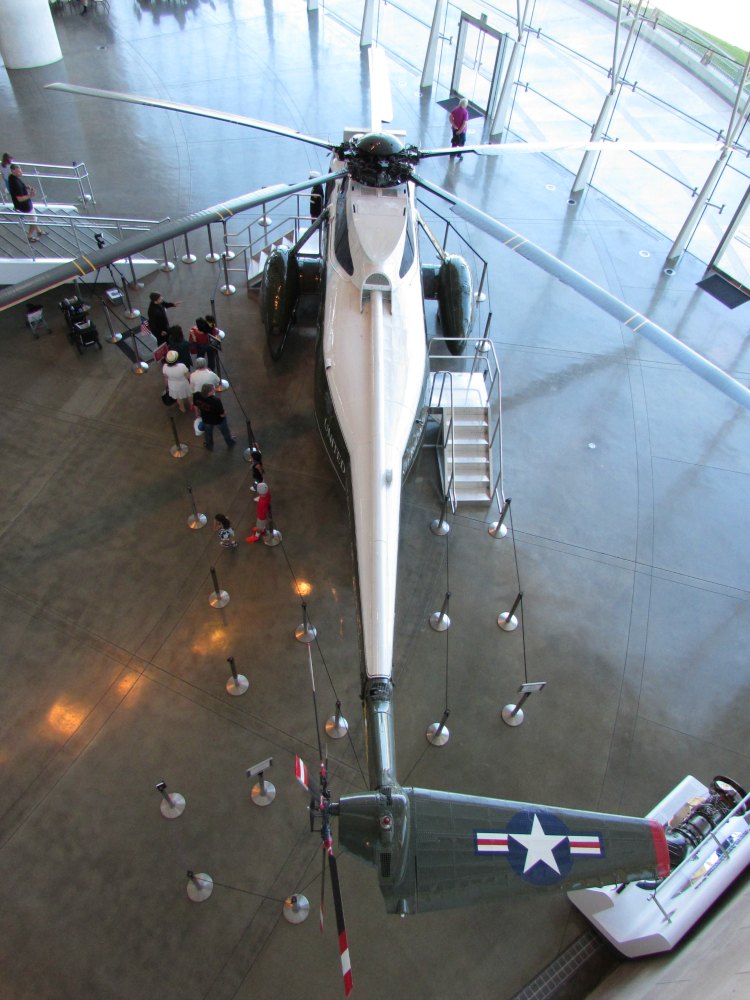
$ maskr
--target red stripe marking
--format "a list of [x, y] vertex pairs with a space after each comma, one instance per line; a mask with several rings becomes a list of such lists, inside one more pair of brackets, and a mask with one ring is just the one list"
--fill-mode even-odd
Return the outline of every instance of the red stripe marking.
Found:
[[668, 846], [664, 830], [660, 823], [654, 820], [649, 820], [656, 857], [656, 872], [657, 878], [666, 878], [669, 874], [671, 870], [671, 866], [669, 856]]

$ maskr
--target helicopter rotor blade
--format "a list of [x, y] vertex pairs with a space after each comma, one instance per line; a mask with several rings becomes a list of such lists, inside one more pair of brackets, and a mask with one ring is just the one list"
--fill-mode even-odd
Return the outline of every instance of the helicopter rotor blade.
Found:
[[331, 885], [336, 918], [340, 957], [345, 996], [349, 996], [352, 991], [353, 985], [352, 973], [339, 880], [336, 859], [331, 844], [327, 848], [331, 880]]
[[534, 153], [573, 152], [585, 152], [589, 151], [606, 153], [615, 152], [659, 152], [666, 151], [709, 152], [718, 155], [724, 147], [720, 142], [697, 143], [693, 142], [618, 141], [583, 141], [579, 142], [563, 141], [558, 142], [550, 141], [495, 143], [484, 143], [469, 145], [460, 148], [446, 147], [419, 151], [419, 159], [473, 152], [482, 155], [496, 156], [519, 155]]
[[271, 203], [308, 189], [317, 183], [326, 183], [344, 175], [347, 171], [339, 171], [314, 179], [309, 179], [291, 184], [281, 184], [263, 188], [173, 221], [165, 222], [86, 255], [67, 261], [40, 274], [0, 290], [0, 311], [21, 303], [34, 295], [48, 291], [79, 278], [85, 277], [128, 257], [212, 223], [225, 221], [234, 215], [258, 206]]
[[555, 277], [617, 320], [633, 332], [643, 336], [660, 349], [684, 365], [740, 405], [750, 410], [750, 390], [727, 373], [646, 317], [556, 257], [495, 219], [444, 189], [413, 174], [414, 182], [451, 205], [455, 214], [496, 239], [508, 248]]
[[315, 137], [304, 134], [296, 130], [272, 123], [240, 115], [218, 111], [209, 108], [121, 92], [70, 84], [56, 82], [45, 85], [46, 89], [128, 103], [183, 113], [228, 123], [232, 123], [291, 138], [329, 150], [335, 149], [337, 144]]
[[321, 935], [324, 931], [325, 895], [326, 871], [326, 853], [324, 849], [322, 856], [321, 889], [320, 900], [319, 921]]

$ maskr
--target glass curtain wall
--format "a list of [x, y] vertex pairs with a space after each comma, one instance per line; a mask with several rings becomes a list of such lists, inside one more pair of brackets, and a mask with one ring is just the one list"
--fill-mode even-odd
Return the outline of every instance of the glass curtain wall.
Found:
[[[509, 122], [509, 141], [586, 141], [610, 87], [613, 60], [615, 0], [532, 0]], [[638, 22], [635, 46], [624, 68], [606, 137], [623, 141], [712, 142], [725, 133], [732, 105], [732, 77], [738, 78], [741, 64], [717, 52], [710, 41], [669, 22], [655, 24], [651, 16]], [[717, 157], [711, 152], [642, 150], [637, 152], [613, 152], [599, 156], [592, 179], [593, 186], [673, 241]], [[376, 19], [375, 37], [394, 59], [421, 74], [434, 8], [434, 0], [402, 0], [398, 4], [381, 0]], [[688, 248], [703, 261], [709, 261], [750, 183], [750, 162], [745, 149], [732, 153]], [[455, 3], [447, 3], [440, 34], [433, 101], [450, 96], [461, 12], [487, 18], [489, 26], [515, 37], [516, 0]], [[359, 33], [365, 0], [325, 0], [324, 9]], [[750, 255], [744, 260], [744, 241], [735, 241], [733, 268], [744, 272], [744, 284], [750, 284]], [[567, 151], [549, 155], [576, 175], [582, 153]], [[482, 74], [489, 71], [480, 58], [476, 86], [482, 87]], [[695, 73], [705, 73], [716, 83], [709, 87]], [[628, 31], [620, 31], [620, 52]], [[476, 138], [489, 139], [486, 128]]]

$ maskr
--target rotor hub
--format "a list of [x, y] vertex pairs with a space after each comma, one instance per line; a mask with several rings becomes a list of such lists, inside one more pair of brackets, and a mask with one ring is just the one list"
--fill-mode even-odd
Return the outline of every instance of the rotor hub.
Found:
[[398, 137], [386, 132], [371, 132], [355, 137], [341, 147], [338, 152], [339, 157], [346, 162], [353, 180], [365, 186], [383, 188], [399, 186], [411, 178], [413, 171], [419, 160], [419, 152], [415, 146], [404, 146]]

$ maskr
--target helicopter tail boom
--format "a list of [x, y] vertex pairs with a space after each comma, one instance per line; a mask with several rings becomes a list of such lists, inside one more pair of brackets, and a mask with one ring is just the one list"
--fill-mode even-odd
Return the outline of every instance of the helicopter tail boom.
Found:
[[507, 892], [529, 892], [541, 888], [579, 888], [626, 882], [645, 877], [662, 878], [670, 871], [665, 834], [660, 824], [644, 819], [544, 806], [415, 788], [404, 789], [397, 786], [367, 794], [343, 797], [338, 807], [340, 844], [375, 866], [388, 912], [402, 914], [450, 908], [493, 900]]

